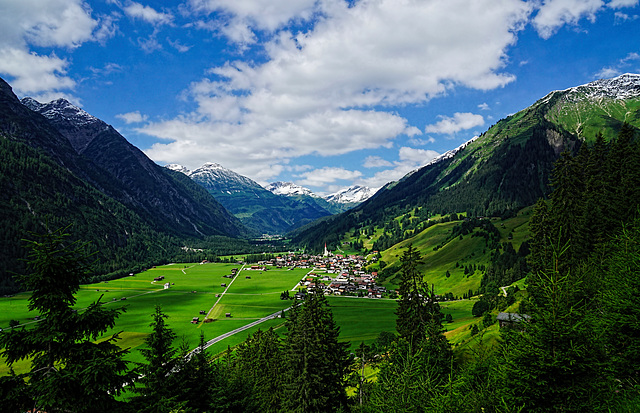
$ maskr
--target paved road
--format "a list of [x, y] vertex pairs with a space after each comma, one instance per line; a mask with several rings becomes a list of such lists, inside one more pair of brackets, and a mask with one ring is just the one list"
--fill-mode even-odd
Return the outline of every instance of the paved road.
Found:
[[[263, 318], [257, 320], [241, 327], [221, 335], [210, 340], [206, 342], [204, 347], [205, 349], [218, 342], [235, 334], [239, 333], [262, 323], [268, 320], [273, 319], [279, 317], [282, 311], [277, 312]], [[190, 355], [199, 349], [196, 348], [189, 353], [187, 357], [192, 356]], [[288, 311], [292, 308], [290, 307], [283, 310], [284, 311]]]

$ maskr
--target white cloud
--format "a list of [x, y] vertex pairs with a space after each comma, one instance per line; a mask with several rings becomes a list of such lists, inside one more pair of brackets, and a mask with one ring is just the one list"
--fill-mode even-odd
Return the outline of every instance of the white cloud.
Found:
[[58, 91], [64, 89], [72, 89], [75, 85], [75, 81], [66, 75], [68, 63], [65, 59], [58, 58], [54, 53], [48, 56], [43, 56], [17, 48], [2, 48], [0, 51], [0, 73], [6, 74], [14, 78], [11, 82], [13, 88], [20, 94], [34, 94], [54, 91]]
[[486, 103], [482, 103], [477, 106], [480, 110], [490, 110], [490, 108], [488, 104]]
[[123, 8], [123, 10], [126, 15], [134, 19], [139, 19], [151, 24], [156, 25], [171, 24], [174, 16], [169, 13], [159, 12], [149, 6], [146, 6], [136, 2], [132, 2]]
[[119, 13], [114, 12], [113, 14], [100, 16], [98, 19], [99, 22], [98, 27], [94, 32], [94, 39], [101, 44], [104, 45], [108, 39], [113, 38], [117, 34], [118, 30], [117, 23], [121, 16]]
[[408, 161], [418, 165], [418, 166], [422, 166], [426, 164], [441, 154], [437, 152], [432, 150], [428, 150], [418, 149], [407, 147], [401, 147], [399, 151], [399, 157], [401, 161]]
[[600, 79], [605, 79], [615, 77], [621, 74], [621, 72], [617, 69], [609, 67], [604, 67], [606, 68], [603, 68], [594, 75], [595, 78]]
[[241, 1], [235, 0], [190, 0], [190, 4], [193, 9], [197, 11], [210, 13], [215, 12], [220, 12], [227, 13], [232, 16], [233, 25], [243, 25], [247, 27], [252, 26], [260, 30], [274, 31], [288, 22], [293, 19], [302, 20], [308, 20], [312, 15], [316, 5], [316, 0], [245, 0]]
[[434, 124], [426, 126], [425, 131], [428, 133], [435, 133], [452, 135], [460, 131], [465, 130], [484, 125], [484, 118], [480, 115], [469, 113], [458, 113], [454, 113], [453, 118], [441, 115], [438, 116], [441, 120]]
[[423, 146], [427, 144], [432, 144], [436, 142], [435, 138], [434, 138], [430, 136], [426, 139], [417, 138], [413, 137], [407, 141], [412, 145], [417, 146]]
[[84, 42], [94, 40], [93, 33], [99, 23], [91, 17], [90, 11], [82, 0], [5, 0], [0, 3], [0, 74], [7, 75], [12, 78], [11, 83], [17, 92], [49, 97], [53, 95], [70, 97], [61, 90], [73, 89], [75, 81], [67, 75], [68, 61], [59, 57], [54, 53], [46, 54], [29, 51], [31, 46], [46, 47], [59, 47], [69, 49], [77, 48]]
[[351, 171], [343, 168], [335, 167], [326, 167], [317, 169], [300, 174], [296, 181], [299, 185], [318, 186], [324, 186], [331, 183], [342, 180], [351, 181], [362, 176], [362, 173], [358, 171]]
[[639, 1], [640, 0], [611, 0], [608, 4], [609, 7], [612, 8], [635, 7], [634, 6], [638, 5]]
[[[145, 152], [156, 161], [181, 163], [189, 167], [208, 161], [222, 160], [232, 169], [252, 177], [271, 164], [285, 165], [292, 158], [312, 154], [325, 156], [381, 147], [390, 147], [398, 135], [413, 137], [421, 131], [398, 114], [386, 112], [385, 108], [398, 104], [421, 104], [456, 87], [464, 87], [485, 90], [501, 87], [514, 80], [514, 76], [502, 71], [506, 63], [506, 50], [516, 42], [516, 36], [528, 19], [532, 9], [529, 3], [518, 0], [483, 0], [419, 1], [365, 0], [349, 5], [342, 1], [300, 2], [193, 0], [190, 7], [204, 12], [225, 11], [250, 27], [274, 32], [265, 46], [264, 63], [230, 62], [210, 69], [209, 78], [193, 84], [188, 95], [198, 104], [197, 110], [172, 120], [150, 124], [139, 131], [165, 140]], [[293, 34], [279, 28], [292, 19], [307, 19], [311, 9], [322, 15], [307, 32]], [[240, 32], [238, 38], [248, 42], [248, 32]]]
[[635, 62], [640, 60], [640, 54], [633, 52], [631, 52], [614, 64], [615, 65], [605, 67], [596, 73], [595, 73], [594, 77], [598, 79], [602, 79], [611, 78], [619, 75], [623, 73], [623, 71]]
[[392, 168], [386, 169], [378, 172], [371, 177], [363, 178], [356, 180], [355, 184], [364, 185], [373, 188], [378, 188], [390, 182], [399, 180], [407, 174], [423, 166], [441, 154], [435, 151], [418, 149], [407, 147], [400, 147], [398, 154], [399, 160], [391, 164]]
[[582, 18], [586, 18], [591, 21], [595, 21], [595, 15], [600, 9], [604, 7], [604, 1], [600, 0], [545, 0], [533, 20], [533, 24], [540, 36], [546, 39], [550, 38], [559, 28], [566, 24], [576, 25]]
[[632, 62], [640, 60], [640, 54], [633, 52], [631, 52], [624, 58], [620, 60], [620, 64], [623, 65], [628, 65]]
[[138, 123], [145, 122], [146, 121], [148, 117], [146, 115], [142, 115], [139, 111], [134, 111], [136, 112], [132, 112], [121, 114], [117, 114], [116, 117], [122, 120], [127, 124]]
[[364, 160], [363, 165], [366, 168], [375, 168], [392, 166], [393, 164], [391, 162], [384, 159], [378, 156], [369, 156]]

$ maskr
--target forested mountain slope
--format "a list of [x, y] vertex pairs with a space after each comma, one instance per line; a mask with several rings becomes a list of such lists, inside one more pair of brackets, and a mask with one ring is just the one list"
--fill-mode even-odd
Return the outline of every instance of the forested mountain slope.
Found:
[[187, 237], [240, 235], [245, 231], [241, 224], [227, 212], [203, 189], [188, 179], [157, 166], [131, 145], [111, 127], [87, 114], [77, 117], [80, 110], [64, 102], [57, 102], [57, 109], [64, 108], [53, 121], [33, 111], [19, 101], [8, 84], [0, 79], [0, 144], [3, 160], [0, 164], [0, 221], [3, 229], [0, 243], [0, 292], [9, 292], [16, 287], [12, 280], [12, 274], [24, 271], [22, 239], [30, 237], [29, 231], [40, 232], [72, 225], [69, 229], [75, 238], [93, 242], [89, 249], [97, 252], [96, 274], [122, 273], [143, 268], [157, 262], [162, 262], [181, 253]]
[[627, 74], [616, 78], [551, 93], [531, 106], [513, 115], [501, 120], [476, 139], [430, 164], [381, 189], [376, 195], [356, 208], [315, 225], [310, 225], [292, 234], [295, 242], [319, 251], [326, 242], [333, 246], [348, 229], [372, 225], [382, 226], [392, 218], [417, 207], [424, 208], [423, 214], [436, 213], [466, 212], [471, 216], [510, 216], [523, 207], [531, 205], [540, 197], [545, 197], [550, 193], [549, 178], [552, 165], [563, 151], [577, 152], [582, 142], [593, 142], [599, 131], [607, 138], [616, 137], [624, 121], [637, 130], [640, 125], [640, 75]]

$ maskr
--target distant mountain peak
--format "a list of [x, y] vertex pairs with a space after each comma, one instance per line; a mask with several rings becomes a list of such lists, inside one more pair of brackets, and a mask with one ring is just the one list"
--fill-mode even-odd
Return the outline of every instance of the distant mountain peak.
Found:
[[226, 188], [226, 191], [232, 192], [245, 190], [249, 188], [264, 190], [264, 188], [254, 181], [249, 178], [244, 176], [217, 163], [208, 162], [191, 172], [189, 175], [194, 180], [207, 188]]
[[87, 112], [71, 103], [65, 99], [61, 98], [45, 103], [41, 103], [30, 97], [26, 97], [21, 100], [22, 104], [34, 111], [38, 112], [47, 118], [53, 120], [63, 120], [70, 121], [79, 126], [83, 126], [89, 124], [105, 123], [99, 119], [91, 115]]
[[638, 97], [640, 97], [640, 74], [626, 73], [616, 77], [607, 79], [601, 79], [581, 85], [562, 90], [553, 91], [546, 96], [540, 101], [544, 102], [548, 101], [555, 95], [559, 93], [564, 94], [563, 99], [572, 102], [588, 99], [606, 98], [623, 100]]
[[339, 191], [333, 194], [326, 196], [325, 199], [330, 202], [343, 203], [359, 203], [363, 202], [368, 199], [376, 193], [377, 189], [367, 187], [358, 185], [355, 185], [348, 188]]
[[304, 195], [308, 196], [317, 197], [312, 191], [308, 189], [298, 185], [291, 182], [283, 182], [279, 181], [279, 182], [270, 183], [266, 188], [268, 190], [273, 193], [277, 195], [291, 196]]
[[188, 176], [191, 174], [191, 171], [184, 166], [179, 164], [169, 164], [165, 165], [165, 168], [178, 172], [180, 172]]

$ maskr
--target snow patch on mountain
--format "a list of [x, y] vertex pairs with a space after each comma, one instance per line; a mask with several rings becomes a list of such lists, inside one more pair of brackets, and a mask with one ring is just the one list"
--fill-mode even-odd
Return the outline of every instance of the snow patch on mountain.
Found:
[[182, 165], [178, 164], [168, 164], [164, 166], [166, 167], [165, 168], [178, 172], [180, 172], [188, 176], [190, 176], [191, 172], [189, 169]]
[[22, 104], [32, 110], [40, 113], [48, 119], [57, 120], [63, 119], [66, 120], [71, 121], [78, 126], [83, 126], [90, 124], [104, 123], [102, 121], [76, 106], [75, 106], [65, 99], [61, 98], [44, 104], [39, 102], [34, 99], [29, 97], [25, 97], [21, 101]]
[[582, 85], [573, 87], [563, 90], [554, 91], [550, 93], [541, 100], [542, 104], [548, 102], [556, 93], [563, 93], [563, 99], [569, 102], [574, 102], [583, 101], [584, 99], [595, 100], [606, 98], [614, 100], [625, 100], [640, 97], [640, 74], [627, 73], [610, 79], [601, 79]]
[[189, 176], [194, 180], [212, 185], [237, 188], [241, 188], [252, 187], [250, 188], [265, 190], [258, 183], [229, 169], [228, 169], [217, 163], [208, 162], [190, 173]]
[[273, 193], [277, 195], [290, 196], [298, 196], [302, 195], [314, 197], [319, 197], [308, 189], [290, 182], [274, 182], [266, 186], [266, 189]]
[[359, 203], [363, 202], [368, 199], [376, 193], [378, 189], [371, 188], [363, 186], [356, 185], [339, 191], [323, 198], [329, 202], [342, 203]]

